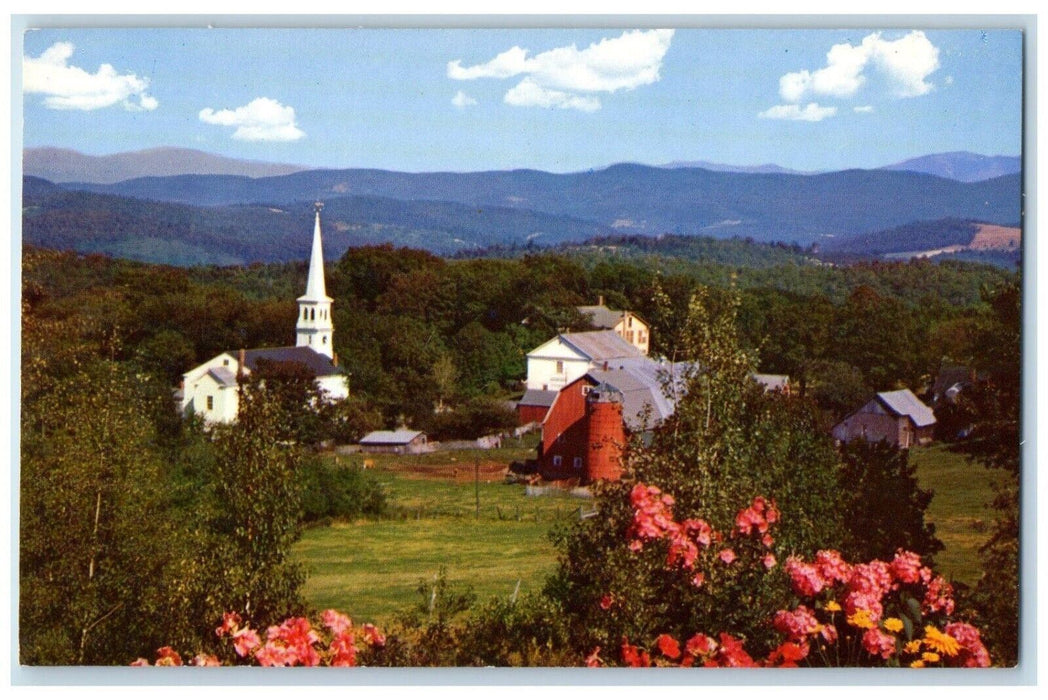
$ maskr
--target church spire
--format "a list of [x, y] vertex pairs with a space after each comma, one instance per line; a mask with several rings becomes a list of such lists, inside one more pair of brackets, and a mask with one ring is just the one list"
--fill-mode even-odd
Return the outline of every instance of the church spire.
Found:
[[316, 351], [329, 357], [333, 357], [333, 325], [331, 317], [332, 299], [326, 295], [321, 235], [320, 214], [323, 204], [318, 201], [315, 205], [315, 221], [310, 262], [305, 294], [298, 298], [299, 311], [296, 329], [297, 338], [296, 345], [310, 347]]

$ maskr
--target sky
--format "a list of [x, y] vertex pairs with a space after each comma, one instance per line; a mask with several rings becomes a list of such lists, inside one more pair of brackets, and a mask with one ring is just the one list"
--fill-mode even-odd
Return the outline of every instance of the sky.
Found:
[[1009, 29], [859, 28], [837, 29], [678, 28], [649, 26], [596, 28], [324, 29], [45, 28], [27, 30], [22, 51], [23, 146], [63, 146], [96, 156], [163, 146], [194, 148], [231, 157], [330, 168], [368, 167], [407, 171], [467, 171], [527, 168], [569, 173], [626, 161], [653, 164], [698, 160], [744, 166], [771, 163], [802, 171], [872, 168], [931, 153], [968, 151], [989, 155], [1020, 155], [1022, 139], [1022, 33]]

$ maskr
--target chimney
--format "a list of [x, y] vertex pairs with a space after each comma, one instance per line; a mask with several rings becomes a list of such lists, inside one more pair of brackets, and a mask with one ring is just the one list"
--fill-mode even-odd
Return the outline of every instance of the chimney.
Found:
[[605, 360], [603, 364], [603, 369], [604, 371], [608, 371], [609, 367], [609, 365], [608, 361]]

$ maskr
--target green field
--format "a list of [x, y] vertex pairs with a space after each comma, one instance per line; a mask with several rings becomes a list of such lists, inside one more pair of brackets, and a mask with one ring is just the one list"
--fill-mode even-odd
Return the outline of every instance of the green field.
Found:
[[556, 522], [570, 522], [592, 507], [592, 501], [561, 493], [528, 497], [523, 485], [505, 484], [500, 471], [514, 457], [514, 450], [504, 449], [485, 454], [478, 481], [474, 482], [474, 453], [445, 453], [415, 457], [375, 456], [374, 473], [385, 486], [393, 506], [390, 518], [307, 529], [293, 554], [307, 566], [308, 577], [304, 592], [310, 603], [319, 608], [335, 607], [360, 620], [388, 624], [394, 614], [425, 600], [416, 591], [421, 580], [432, 581], [443, 566], [449, 583], [458, 590], [471, 585], [479, 600], [539, 590], [555, 566], [555, 552], [547, 534]]
[[943, 444], [925, 448], [916, 448], [911, 451], [911, 461], [915, 466], [921, 488], [933, 490], [934, 496], [926, 512], [926, 519], [935, 524], [937, 537], [944, 543], [945, 549], [935, 556], [937, 571], [949, 578], [973, 586], [982, 573], [978, 549], [988, 539], [996, 513], [991, 506], [994, 480], [1001, 476], [978, 464], [969, 462], [963, 455], [950, 452]]
[[[505, 484], [501, 472], [506, 463], [523, 457], [530, 445], [523, 444], [489, 452], [446, 452], [417, 456], [371, 456], [373, 473], [383, 484], [393, 506], [389, 518], [308, 528], [293, 551], [309, 572], [304, 594], [314, 607], [342, 609], [356, 619], [389, 625], [395, 613], [425, 601], [417, 591], [420, 580], [432, 581], [443, 566], [453, 588], [472, 587], [480, 600], [538, 591], [555, 566], [556, 554], [547, 534], [556, 522], [568, 523], [593, 507], [591, 501], [562, 493], [528, 497], [524, 486]], [[933, 490], [935, 494], [926, 514], [946, 548], [936, 556], [936, 570], [953, 579], [973, 586], [980, 574], [979, 548], [987, 539], [994, 517], [991, 503], [994, 473], [938, 445], [910, 452], [922, 488]], [[341, 463], [360, 464], [360, 456], [340, 458]]]

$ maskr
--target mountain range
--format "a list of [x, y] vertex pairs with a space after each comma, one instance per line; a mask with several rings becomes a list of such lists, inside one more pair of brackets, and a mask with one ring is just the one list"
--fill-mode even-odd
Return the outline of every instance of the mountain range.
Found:
[[[525, 170], [460, 173], [409, 173], [364, 169], [299, 171], [261, 177], [227, 174], [146, 176], [112, 183], [59, 183], [31, 176], [23, 177], [23, 240], [28, 243], [177, 264], [236, 264], [304, 259], [313, 200], [325, 201], [325, 247], [329, 257], [337, 257], [349, 246], [388, 242], [449, 255], [494, 246], [548, 245], [616, 235], [687, 235], [809, 245], [901, 227], [916, 221], [952, 219], [1016, 226], [1021, 219], [1022, 183], [1017, 173], [969, 183], [900, 169], [856, 170], [817, 174], [727, 172], [691, 167], [670, 168], [622, 164], [599, 170], [564, 174]], [[927, 249], [918, 242], [909, 250]]]

